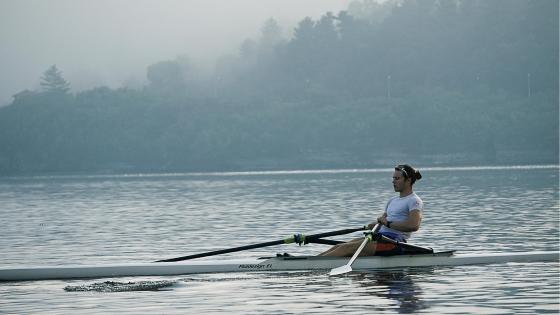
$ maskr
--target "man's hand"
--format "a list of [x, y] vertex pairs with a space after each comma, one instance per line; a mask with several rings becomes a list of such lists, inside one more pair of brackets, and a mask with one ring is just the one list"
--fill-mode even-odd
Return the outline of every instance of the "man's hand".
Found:
[[378, 218], [377, 221], [378, 223], [383, 225], [387, 225], [387, 218], [386, 216], [382, 216]]
[[367, 229], [372, 230], [375, 225], [379, 223], [380, 224], [385, 225], [387, 221], [387, 215], [385, 212], [383, 215], [377, 218], [376, 222], [370, 223], [367, 227]]
[[384, 225], [388, 224], [387, 223], [387, 213], [385, 212], [384, 211], [383, 215], [377, 218], [377, 223]]

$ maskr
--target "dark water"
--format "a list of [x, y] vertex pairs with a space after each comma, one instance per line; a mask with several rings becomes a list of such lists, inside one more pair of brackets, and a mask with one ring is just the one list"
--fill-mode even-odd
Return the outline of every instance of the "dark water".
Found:
[[[0, 178], [0, 214], [2, 218], [0, 249], [2, 266], [112, 263], [123, 262], [145, 262], [210, 250], [278, 239], [300, 232], [307, 234], [363, 225], [370, 222], [381, 213], [386, 202], [392, 195], [391, 170], [381, 170], [267, 173], [189, 174], [114, 176], [77, 176]], [[350, 312], [354, 314], [395, 313], [464, 314], [560, 313], [558, 262], [405, 269], [351, 274], [345, 277], [329, 277], [324, 273], [276, 273], [220, 274], [187, 276], [0, 283], [0, 313], [81, 314], [113, 313], [144, 314], [224, 313], [241, 314], [317, 314]], [[497, 252], [559, 249], [559, 168], [542, 167], [426, 169], [414, 189], [425, 201], [423, 228], [413, 236], [410, 242], [440, 250]], [[296, 254], [315, 254], [327, 249], [325, 245], [285, 245], [228, 255], [224, 257], [253, 257], [285, 252]], [[100, 288], [84, 292], [80, 288]], [[140, 284], [129, 290], [126, 285]]]

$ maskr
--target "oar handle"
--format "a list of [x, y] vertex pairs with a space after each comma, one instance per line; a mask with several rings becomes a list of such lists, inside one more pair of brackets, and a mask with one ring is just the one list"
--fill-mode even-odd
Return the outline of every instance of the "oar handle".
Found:
[[366, 226], [362, 226], [364, 227], [356, 228], [345, 229], [334, 231], [321, 233], [309, 235], [299, 234], [295, 234], [293, 237], [293, 242], [286, 242], [289, 243], [296, 243], [300, 245], [303, 244], [314, 243], [318, 243], [314, 241], [324, 238], [332, 236], [342, 235], [364, 230], [368, 230]]

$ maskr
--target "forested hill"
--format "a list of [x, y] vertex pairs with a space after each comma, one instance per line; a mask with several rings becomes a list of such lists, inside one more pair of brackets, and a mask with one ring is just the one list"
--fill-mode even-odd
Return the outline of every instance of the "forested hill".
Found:
[[55, 66], [43, 73], [42, 91], [23, 91], [16, 94], [13, 103], [0, 109], [0, 175], [54, 172], [108, 172], [197, 171], [374, 167], [406, 162], [423, 165], [478, 164], [523, 164], [558, 163], [559, 138], [558, 61], [558, 0], [461, 0], [455, 1], [411, 0], [378, 4], [371, 1], [354, 2], [345, 12], [326, 13], [319, 20], [303, 19], [287, 39], [274, 19], [265, 22], [260, 38], [240, 42], [239, 55], [222, 57], [211, 76], [199, 74], [184, 56], [147, 67], [148, 85], [142, 89], [101, 87], [74, 94], [69, 93], [71, 84]]

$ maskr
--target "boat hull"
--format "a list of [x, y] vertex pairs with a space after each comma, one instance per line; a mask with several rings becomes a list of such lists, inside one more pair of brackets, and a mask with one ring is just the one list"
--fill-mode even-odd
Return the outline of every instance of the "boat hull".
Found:
[[[283, 271], [302, 271], [327, 270], [342, 266], [348, 262], [348, 258], [310, 256], [293, 256], [256, 259], [228, 260], [212, 260], [190, 261], [167, 263], [113, 264], [103, 265], [73, 265], [37, 267], [10, 267], [0, 268], [0, 281], [49, 280], [58, 279], [56, 280], [86, 278], [105, 278], [129, 276], [162, 276], [207, 273]], [[351, 267], [355, 270], [363, 270], [410, 267], [441, 266], [448, 266], [518, 262], [559, 261], [559, 252], [480, 253], [474, 254], [454, 254], [450, 252], [429, 254], [382, 257], [359, 257]]]

